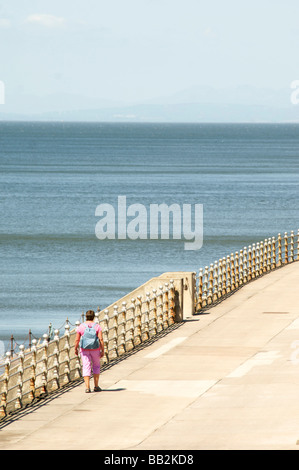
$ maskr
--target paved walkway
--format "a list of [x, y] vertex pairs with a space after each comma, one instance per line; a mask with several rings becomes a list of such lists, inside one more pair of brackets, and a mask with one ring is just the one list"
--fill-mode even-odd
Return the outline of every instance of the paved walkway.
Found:
[[0, 427], [0, 449], [55, 449], [150, 450], [251, 449], [299, 449], [299, 263], [294, 263], [275, 271], [245, 286], [233, 295], [204, 314], [192, 317], [181, 326], [159, 340], [103, 372], [101, 376], [101, 385], [104, 391], [99, 393], [84, 394], [84, 384], [78, 385], [37, 407], [22, 413], [21, 417], [4, 427]]

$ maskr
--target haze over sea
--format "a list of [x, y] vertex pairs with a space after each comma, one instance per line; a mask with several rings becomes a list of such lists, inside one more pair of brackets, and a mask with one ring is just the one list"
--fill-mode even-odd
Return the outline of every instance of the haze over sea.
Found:
[[[106, 307], [151, 278], [167, 271], [194, 271], [246, 246], [269, 237], [298, 228], [299, 124], [198, 124], [68, 123], [0, 122], [0, 195], [1, 215], [0, 238], [1, 261], [0, 282], [0, 340], [7, 342], [12, 332], [19, 343], [27, 337], [29, 327], [36, 338], [46, 332], [50, 321], [54, 328], [60, 328], [67, 317], [73, 325], [83, 311]], [[95, 226], [99, 218], [95, 216], [96, 207], [103, 202], [116, 206], [119, 195], [127, 196], [127, 205], [139, 203], [147, 207], [151, 204], [203, 204], [203, 247], [197, 251], [184, 251], [184, 240], [99, 240], [95, 234]]]

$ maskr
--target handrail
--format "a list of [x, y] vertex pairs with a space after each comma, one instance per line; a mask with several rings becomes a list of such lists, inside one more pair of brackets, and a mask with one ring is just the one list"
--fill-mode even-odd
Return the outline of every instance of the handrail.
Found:
[[248, 282], [289, 263], [299, 260], [299, 229], [296, 236], [292, 230], [289, 235], [286, 231], [283, 237], [279, 234], [275, 237], [265, 239], [217, 260], [204, 268], [200, 268], [195, 280], [196, 284], [195, 289], [196, 295], [195, 302], [196, 310], [199, 311], [217, 302], [228, 294], [232, 293]]
[[[39, 345], [36, 339], [32, 340], [31, 350], [26, 351], [24, 345], [19, 345], [19, 352], [16, 357], [12, 359], [10, 350], [6, 353], [5, 370], [0, 380], [1, 401], [0, 406], [0, 419], [4, 418], [9, 414], [21, 409], [47, 394], [60, 388], [73, 381], [81, 378], [81, 357], [75, 355], [74, 348], [76, 329], [81, 322], [76, 322], [76, 328], [70, 331], [70, 325], [67, 319], [63, 336], [59, 337], [59, 330], [54, 330], [54, 337], [51, 341], [48, 334], [43, 334], [43, 342]], [[95, 312], [96, 321], [102, 326], [105, 353], [102, 359], [102, 365], [108, 364], [169, 327], [175, 322], [175, 291], [173, 279], [158, 288], [132, 299], [130, 303], [124, 301], [120, 304], [116, 303], [104, 310]]]

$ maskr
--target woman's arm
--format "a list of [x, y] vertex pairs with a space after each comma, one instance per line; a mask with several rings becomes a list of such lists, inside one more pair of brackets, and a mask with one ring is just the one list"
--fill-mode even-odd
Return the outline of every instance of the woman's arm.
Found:
[[78, 355], [78, 350], [80, 339], [80, 335], [77, 331], [75, 341], [75, 355]]
[[104, 343], [102, 333], [102, 331], [99, 331], [98, 336], [100, 343], [100, 347], [101, 351], [100, 353], [100, 357], [103, 357], [104, 355]]

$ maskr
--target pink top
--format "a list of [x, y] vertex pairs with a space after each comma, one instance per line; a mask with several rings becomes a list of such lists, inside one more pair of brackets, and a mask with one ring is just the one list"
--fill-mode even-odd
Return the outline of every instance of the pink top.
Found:
[[[84, 333], [86, 326], [83, 322], [82, 324], [80, 324], [76, 331], [81, 337]], [[101, 330], [102, 332], [102, 330], [101, 326], [97, 323], [91, 322], [93, 326], [94, 326], [97, 333], [98, 335]], [[89, 349], [91, 350], [95, 350], [100, 349], [100, 347], [96, 349]], [[91, 324], [88, 321], [85, 323]]]

